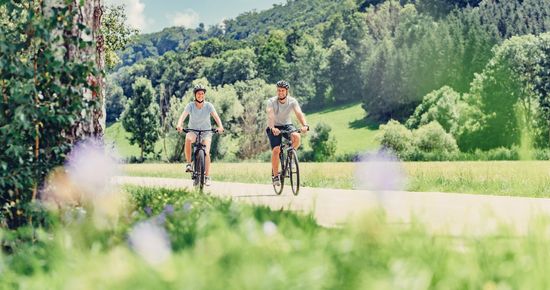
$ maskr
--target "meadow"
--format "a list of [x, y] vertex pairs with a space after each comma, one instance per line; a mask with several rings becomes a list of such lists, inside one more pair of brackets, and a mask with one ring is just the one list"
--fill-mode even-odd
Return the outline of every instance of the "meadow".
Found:
[[[541, 197], [550, 197], [550, 161], [473, 161], [471, 162], [405, 162], [401, 164], [407, 176], [407, 184], [405, 189], [411, 191], [431, 191], [518, 196]], [[356, 163], [300, 163], [300, 169], [303, 185], [311, 187], [336, 188], [350, 189], [355, 187], [357, 176], [362, 179], [368, 180], [369, 176], [359, 170]], [[213, 180], [218, 181], [253, 183], [262, 183], [266, 184], [270, 182], [270, 163], [232, 163], [214, 162], [211, 173]], [[190, 178], [183, 170], [183, 164], [153, 163], [129, 164], [123, 166], [124, 174], [132, 176], [166, 177], [171, 178]]]
[[352, 221], [342, 228], [331, 229], [317, 226], [311, 217], [283, 211], [273, 211], [263, 207], [252, 207], [191, 192], [131, 187], [125, 187], [129, 202], [107, 226], [95, 224], [92, 212], [100, 212], [102, 208], [66, 208], [57, 213], [50, 212], [51, 223], [47, 229], [22, 228], [15, 232], [4, 231], [0, 233], [4, 250], [0, 255], [1, 275], [0, 289], [256, 289], [548, 289], [550, 279], [545, 270], [550, 266], [550, 236], [547, 230], [549, 223], [541, 220], [527, 236], [517, 236], [504, 229], [497, 235], [477, 237], [455, 237], [432, 235], [417, 224], [397, 227], [386, 222], [382, 213], [373, 212]]

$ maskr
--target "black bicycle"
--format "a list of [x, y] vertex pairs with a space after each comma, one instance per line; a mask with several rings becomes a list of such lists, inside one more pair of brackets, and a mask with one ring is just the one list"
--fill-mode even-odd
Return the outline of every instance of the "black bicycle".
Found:
[[[298, 162], [297, 151], [293, 148], [292, 143], [289, 135], [294, 132], [299, 132], [299, 130], [293, 129], [295, 130], [281, 131], [280, 134], [283, 134], [283, 141], [281, 145], [280, 144], [279, 163], [280, 185], [273, 184], [274, 189], [276, 194], [279, 195], [281, 194], [283, 189], [285, 180], [286, 178], [290, 179], [290, 184], [294, 195], [298, 195], [300, 187], [299, 162]], [[289, 138], [286, 138], [287, 135]]]
[[192, 161], [193, 159], [192, 166], [193, 169], [192, 174], [193, 185], [197, 187], [198, 186], [199, 190], [202, 191], [204, 187], [205, 182], [206, 150], [206, 145], [202, 144], [202, 134], [209, 132], [217, 133], [217, 129], [203, 130], [199, 130], [186, 128], [182, 130], [187, 133], [188, 132], [193, 132], [197, 133], [197, 138], [193, 144]]

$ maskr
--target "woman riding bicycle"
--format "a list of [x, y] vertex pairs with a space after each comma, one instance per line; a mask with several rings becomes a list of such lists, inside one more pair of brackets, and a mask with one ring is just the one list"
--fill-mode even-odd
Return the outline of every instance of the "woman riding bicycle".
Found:
[[[177, 123], [177, 130], [182, 133], [183, 129], [183, 123], [187, 116], [190, 116], [188, 124], [188, 128], [199, 130], [212, 130], [210, 117], [213, 117], [218, 127], [217, 130], [218, 133], [223, 133], [224, 129], [221, 121], [213, 105], [209, 102], [205, 101], [206, 88], [200, 84], [198, 84], [193, 88], [194, 97], [194, 101], [187, 104]], [[210, 185], [210, 165], [211, 161], [209, 152], [211, 144], [212, 133], [205, 132], [202, 136], [202, 142], [206, 147], [205, 178], [205, 185]], [[197, 137], [197, 133], [193, 132], [187, 132], [185, 140], [185, 146], [186, 172], [192, 172], [191, 159], [191, 144], [194, 143]]]
[[[291, 121], [290, 114], [293, 110], [297, 118], [302, 125], [300, 131], [304, 133], [309, 130], [305, 117], [296, 99], [288, 95], [288, 91], [290, 87], [289, 83], [283, 80], [276, 83], [277, 91], [277, 96], [270, 98], [267, 104], [268, 126], [266, 132], [269, 139], [272, 150], [272, 183], [278, 186], [280, 185], [280, 177], [278, 172], [280, 147], [282, 140], [281, 130], [286, 131], [291, 131], [295, 129]], [[298, 132], [294, 132], [284, 138], [291, 139], [293, 148], [297, 150], [300, 145], [301, 136]]]

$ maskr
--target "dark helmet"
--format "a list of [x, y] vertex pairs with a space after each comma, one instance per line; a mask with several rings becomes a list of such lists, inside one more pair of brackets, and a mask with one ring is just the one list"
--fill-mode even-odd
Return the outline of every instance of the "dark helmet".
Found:
[[202, 90], [202, 91], [206, 93], [206, 86], [205, 88], [202, 84], [198, 84], [194, 86], [193, 93], [196, 94], [197, 92]]
[[290, 85], [287, 81], [281, 80], [276, 83], [276, 86], [282, 88], [286, 88], [288, 90], [290, 87]]

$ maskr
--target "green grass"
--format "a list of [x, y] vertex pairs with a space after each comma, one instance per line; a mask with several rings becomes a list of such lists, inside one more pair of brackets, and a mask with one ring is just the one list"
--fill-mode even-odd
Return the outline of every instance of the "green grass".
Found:
[[[403, 165], [408, 175], [407, 191], [435, 191], [480, 194], [487, 194], [536, 197], [550, 197], [550, 161], [506, 161], [476, 162], [405, 162]], [[300, 167], [303, 186], [335, 188], [354, 188], [355, 163], [301, 163]], [[254, 183], [269, 183], [270, 163], [225, 163], [213, 162], [211, 173], [213, 180]], [[188, 178], [188, 174], [184, 174], [182, 164], [130, 164], [124, 166], [125, 174], [135, 176], [167, 177], [176, 178]]]
[[[312, 129], [321, 121], [329, 124], [332, 128], [331, 135], [335, 137], [337, 141], [337, 147], [336, 154], [341, 154], [361, 152], [378, 147], [379, 144], [374, 139], [377, 130], [368, 127], [362, 120], [365, 116], [365, 111], [362, 109], [360, 104], [355, 104], [318, 112], [311, 114], [307, 114], [306, 118]], [[130, 134], [124, 130], [120, 121], [108, 126], [105, 132], [105, 139], [109, 142], [114, 143], [119, 153], [122, 157], [139, 156], [141, 151], [137, 145], [130, 145], [127, 138]], [[162, 143], [162, 139], [156, 143], [155, 148], [157, 153], [163, 148]], [[307, 135], [305, 135], [303, 142], [306, 149], [310, 149]], [[239, 148], [234, 144], [229, 144], [230, 148]], [[266, 137], [266, 143], [268, 142]]]
[[[550, 265], [550, 237], [547, 230], [549, 222], [540, 221], [526, 237], [516, 237], [503, 228], [498, 234], [472, 238], [435, 235], [426, 232], [421, 225], [397, 226], [387, 223], [381, 213], [370, 213], [341, 228], [327, 229], [317, 226], [310, 217], [279, 211], [272, 211], [264, 207], [252, 207], [191, 192], [128, 187], [129, 203], [109, 225], [99, 227], [89, 215], [80, 220], [60, 223], [47, 231], [42, 229], [14, 232], [0, 231], [4, 251], [0, 255], [2, 270], [0, 289], [223, 289], [232, 290], [255, 289], [522, 289], [548, 289], [550, 278], [546, 271]], [[136, 225], [147, 221], [166, 232], [170, 256], [156, 264], [150, 264], [128, 243], [128, 237]], [[149, 234], [141, 239], [153, 254], [161, 247]], [[66, 208], [63, 217], [70, 216], [71, 208]], [[89, 212], [101, 212], [100, 208], [93, 209], [88, 205]]]
[[[105, 131], [105, 138], [106, 142], [110, 144], [114, 144], [117, 151], [120, 156], [124, 158], [128, 158], [132, 156], [140, 157], [140, 150], [139, 145], [130, 145], [128, 138], [130, 135], [130, 133], [125, 131], [123, 127], [121, 122], [116, 122], [107, 127]], [[163, 148], [161, 139], [155, 145], [155, 151], [158, 152]]]
[[[377, 148], [380, 144], [374, 139], [378, 129], [370, 128], [363, 120], [366, 114], [359, 104], [354, 104], [322, 111], [311, 114], [306, 114], [306, 118], [312, 129], [320, 122], [328, 123], [332, 128], [331, 135], [335, 137], [337, 141], [337, 147], [336, 154], [341, 154], [363, 152], [370, 149]], [[304, 139], [305, 148], [309, 149], [309, 143], [306, 136]]]

